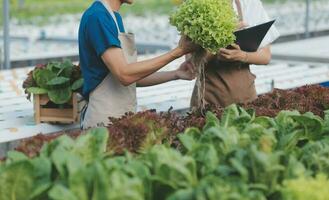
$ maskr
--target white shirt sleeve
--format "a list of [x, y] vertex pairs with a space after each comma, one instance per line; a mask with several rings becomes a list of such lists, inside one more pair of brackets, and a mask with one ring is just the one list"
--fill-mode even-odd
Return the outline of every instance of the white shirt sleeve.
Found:
[[[268, 15], [263, 6], [262, 2], [259, 0], [240, 0], [242, 5], [242, 9], [244, 20], [249, 26], [253, 26], [268, 22], [270, 19]], [[260, 46], [260, 48], [264, 47], [270, 44], [276, 40], [280, 35], [276, 27], [273, 25], [265, 37]]]

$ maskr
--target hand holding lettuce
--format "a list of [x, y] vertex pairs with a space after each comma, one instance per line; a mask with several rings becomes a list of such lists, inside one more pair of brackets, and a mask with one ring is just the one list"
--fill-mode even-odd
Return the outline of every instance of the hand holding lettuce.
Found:
[[235, 39], [234, 32], [236, 30], [237, 22], [237, 18], [235, 13], [229, 0], [186, 0], [178, 7], [177, 11], [172, 14], [170, 18], [170, 23], [175, 26], [180, 33], [189, 37], [192, 41], [214, 54], [218, 52], [220, 48], [224, 48], [233, 43]]
[[217, 54], [220, 48], [224, 48], [235, 42], [234, 32], [238, 24], [237, 17], [229, 0], [185, 0], [170, 17], [170, 23], [175, 26], [180, 33], [185, 37], [186, 36], [190, 38], [193, 42], [201, 47], [192, 53], [191, 60], [195, 67], [195, 71], [197, 72], [197, 79], [196, 83], [197, 89], [198, 104], [202, 110], [205, 105], [204, 97], [205, 77], [204, 68], [207, 61], [207, 55], [209, 51], [212, 54]]

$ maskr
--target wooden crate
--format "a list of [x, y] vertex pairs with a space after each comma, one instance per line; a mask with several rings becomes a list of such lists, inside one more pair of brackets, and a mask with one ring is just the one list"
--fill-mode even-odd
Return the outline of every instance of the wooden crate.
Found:
[[33, 95], [34, 109], [34, 113], [35, 123], [38, 124], [42, 122], [58, 123], [67, 124], [75, 123], [79, 121], [78, 104], [78, 100], [77, 93], [73, 93], [70, 102], [67, 104], [70, 105], [70, 108], [46, 108], [45, 105], [50, 101], [47, 95]]

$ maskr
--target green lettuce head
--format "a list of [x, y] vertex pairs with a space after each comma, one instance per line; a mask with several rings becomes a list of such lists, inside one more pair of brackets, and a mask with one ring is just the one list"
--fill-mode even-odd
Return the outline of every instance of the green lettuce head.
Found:
[[170, 19], [170, 23], [177, 27], [178, 31], [182, 34], [186, 35], [194, 42], [214, 54], [217, 53], [220, 48], [224, 48], [231, 44], [235, 41], [234, 31], [236, 30], [237, 22], [237, 17], [233, 9], [232, 5], [231, 0], [185, 0], [171, 16]]

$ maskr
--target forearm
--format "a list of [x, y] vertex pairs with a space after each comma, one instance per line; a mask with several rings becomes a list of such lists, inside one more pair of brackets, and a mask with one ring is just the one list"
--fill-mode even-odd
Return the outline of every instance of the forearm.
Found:
[[125, 58], [121, 49], [109, 49], [103, 56], [103, 60], [108, 67], [110, 71], [118, 77], [121, 83], [125, 85], [129, 85], [142, 79], [157, 71], [172, 61], [183, 55], [184, 53], [180, 48], [176, 48], [163, 55], [147, 60], [128, 64]]
[[266, 65], [270, 62], [271, 58], [271, 52], [270, 47], [269, 45], [265, 47], [260, 49], [256, 52], [248, 52], [242, 51], [238, 45], [234, 44], [232, 44], [233, 49], [229, 49], [221, 48], [218, 54], [216, 55], [218, 59], [223, 61], [230, 62], [239, 62], [251, 64], [262, 65]]
[[182, 56], [182, 54], [179, 49], [175, 49], [163, 55], [147, 60], [129, 64], [125, 67], [124, 74], [131, 77], [137, 81], [157, 71], [169, 63], [178, 58]]
[[170, 71], [166, 72], [157, 72], [150, 75], [146, 77], [145, 78], [138, 81], [137, 84], [138, 87], [143, 87], [156, 85], [164, 83], [170, 81], [175, 80], [179, 79], [178, 78], [175, 71]]
[[270, 47], [266, 47], [261, 49], [256, 52], [247, 52], [247, 54], [245, 58], [242, 58], [242, 61], [246, 62], [250, 64], [261, 65], [265, 65], [269, 64], [269, 63], [271, 59], [271, 54]]

